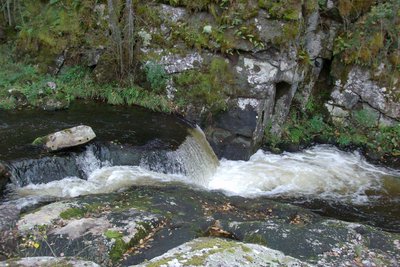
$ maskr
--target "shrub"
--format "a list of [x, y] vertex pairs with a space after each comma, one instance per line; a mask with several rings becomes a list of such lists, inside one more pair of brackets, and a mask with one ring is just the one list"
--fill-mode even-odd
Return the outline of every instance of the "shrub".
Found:
[[147, 81], [150, 85], [151, 90], [156, 93], [165, 93], [167, 83], [168, 79], [167, 73], [166, 73], [164, 68], [160, 65], [153, 62], [148, 62], [144, 67], [144, 68], [146, 75], [146, 79]]

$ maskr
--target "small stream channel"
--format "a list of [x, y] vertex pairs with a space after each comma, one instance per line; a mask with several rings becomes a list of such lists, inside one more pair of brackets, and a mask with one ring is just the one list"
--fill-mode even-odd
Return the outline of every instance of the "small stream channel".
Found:
[[[89, 103], [76, 103], [69, 110], [56, 112], [26, 111], [4, 112], [0, 113], [0, 160], [6, 162], [10, 167], [12, 175], [11, 181], [2, 197], [3, 204], [11, 201], [23, 207], [39, 202], [44, 198], [49, 199], [69, 198], [87, 194], [106, 193], [121, 190], [133, 185], [144, 185], [173, 182], [184, 183], [203, 190], [217, 190], [229, 195], [238, 195], [250, 198], [267, 198], [303, 206], [325, 216], [371, 224], [389, 231], [400, 232], [400, 171], [371, 165], [357, 152], [344, 152], [329, 146], [318, 146], [296, 153], [286, 153], [276, 155], [260, 150], [247, 161], [218, 160], [207, 143], [201, 130], [174, 116], [153, 113], [139, 108], [116, 107]], [[80, 124], [90, 125], [97, 134], [96, 141], [88, 145], [52, 154], [47, 153], [29, 144], [37, 137]]]

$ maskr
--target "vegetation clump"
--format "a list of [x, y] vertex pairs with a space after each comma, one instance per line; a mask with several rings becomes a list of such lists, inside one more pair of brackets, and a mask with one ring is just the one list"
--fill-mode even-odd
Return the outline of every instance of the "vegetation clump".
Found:
[[287, 148], [288, 145], [292, 146], [303, 147], [315, 143], [327, 143], [334, 144], [343, 149], [353, 148], [355, 147], [363, 149], [367, 153], [371, 152], [373, 157], [383, 161], [387, 159], [399, 157], [400, 153], [400, 124], [389, 126], [379, 125], [375, 114], [365, 110], [354, 111], [346, 121], [333, 123], [321, 110], [315, 110], [316, 103], [309, 103], [305, 112], [295, 107], [291, 109], [289, 116], [282, 128], [282, 134], [279, 136], [272, 134], [270, 126], [266, 128], [264, 139], [265, 145], [273, 151], [278, 151], [282, 148]]
[[[350, 25], [336, 38], [334, 50], [334, 55], [342, 62], [347, 65], [355, 64], [372, 69], [371, 73], [375, 73], [373, 78], [388, 88], [388, 92], [396, 101], [400, 100], [400, 91], [395, 88], [399, 88], [400, 72], [400, 41], [399, 37], [400, 29], [400, 3], [396, 0], [390, 0], [375, 5], [371, 7], [371, 1], [367, 1], [358, 8], [364, 10], [370, 7], [370, 11], [366, 13], [358, 19], [356, 23]], [[350, 2], [348, 0], [340, 2]]]
[[212, 60], [209, 69], [199, 71], [197, 70], [190, 70], [174, 77], [174, 82], [177, 88], [176, 98], [176, 102], [182, 107], [186, 106], [189, 103], [199, 104], [203, 105], [213, 112], [218, 112], [227, 108], [227, 101], [228, 95], [234, 85], [233, 84], [233, 74], [230, 69], [229, 64], [223, 59], [216, 58]]

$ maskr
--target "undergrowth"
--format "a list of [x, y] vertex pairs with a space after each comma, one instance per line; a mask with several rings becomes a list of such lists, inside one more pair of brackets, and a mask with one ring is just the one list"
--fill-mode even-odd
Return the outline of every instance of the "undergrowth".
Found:
[[313, 112], [309, 110], [301, 111], [293, 107], [288, 118], [282, 128], [282, 135], [280, 136], [271, 133], [271, 128], [269, 124], [265, 131], [264, 142], [265, 146], [274, 151], [278, 152], [288, 146], [294, 145], [300, 148], [316, 143], [327, 143], [336, 145], [342, 149], [355, 148], [360, 148], [365, 151], [369, 151], [380, 157], [396, 157], [400, 156], [400, 124], [392, 126], [379, 126], [374, 114], [366, 110], [362, 110], [354, 111], [348, 120], [341, 123], [334, 123], [326, 118], [323, 113]]
[[[167, 112], [171, 111], [171, 104], [164, 94], [160, 94], [159, 91], [162, 85], [158, 84], [156, 88], [151, 88], [145, 89], [137, 85], [123, 86], [117, 83], [98, 84], [93, 78], [89, 69], [77, 66], [65, 68], [58, 76], [52, 76], [48, 74], [42, 74], [37, 67], [29, 64], [16, 61], [13, 57], [9, 47], [5, 46], [0, 46], [0, 64], [2, 64], [0, 71], [0, 109], [11, 109], [17, 107], [18, 101], [14, 94], [10, 94], [10, 90], [19, 93], [19, 100], [24, 99], [24, 105], [29, 106], [36, 107], [41, 105], [41, 100], [50, 97], [55, 99], [69, 102], [78, 99], [90, 99], [97, 100], [116, 105], [139, 105], [156, 111]], [[54, 83], [57, 88], [51, 88], [48, 84], [49, 82]]]

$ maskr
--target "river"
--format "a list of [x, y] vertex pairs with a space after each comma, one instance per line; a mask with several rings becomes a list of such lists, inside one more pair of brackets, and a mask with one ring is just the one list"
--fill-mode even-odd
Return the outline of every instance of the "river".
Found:
[[[200, 128], [191, 126], [177, 117], [157, 114], [140, 109], [129, 109], [117, 107], [79, 103], [67, 111], [47, 113], [37, 111], [14, 112], [0, 118], [0, 159], [10, 162], [13, 167], [13, 176], [2, 202], [13, 202], [25, 207], [44, 198], [68, 198], [90, 194], [107, 193], [122, 190], [134, 185], [151, 185], [163, 183], [184, 183], [200, 190], [221, 191], [228, 195], [237, 195], [249, 198], [267, 198], [302, 206], [325, 216], [371, 224], [389, 231], [400, 232], [400, 171], [370, 164], [357, 152], [343, 152], [332, 146], [322, 145], [315, 146], [300, 152], [276, 154], [260, 150], [247, 161], [218, 160], [212, 151]], [[93, 127], [98, 136], [96, 143], [73, 150], [50, 156], [29, 145], [35, 137], [78, 124], [87, 124]], [[132, 160], [132, 154], [143, 153]], [[63, 165], [73, 166], [67, 168], [59, 167]]]

